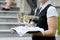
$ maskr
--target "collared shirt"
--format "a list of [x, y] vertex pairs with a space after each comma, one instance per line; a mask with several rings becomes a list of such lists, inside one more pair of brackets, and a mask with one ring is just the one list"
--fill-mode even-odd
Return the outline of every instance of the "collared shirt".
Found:
[[[50, 6], [47, 11], [47, 15], [46, 13], [47, 17], [47, 18], [53, 16], [59, 17], [58, 16], [58, 14], [56, 8], [54, 6]], [[51, 4], [50, 1], [47, 1], [46, 3], [42, 5], [41, 3], [39, 8], [41, 8], [40, 11], [40, 12], [49, 4]], [[35, 11], [35, 15], [36, 13], [37, 8]]]

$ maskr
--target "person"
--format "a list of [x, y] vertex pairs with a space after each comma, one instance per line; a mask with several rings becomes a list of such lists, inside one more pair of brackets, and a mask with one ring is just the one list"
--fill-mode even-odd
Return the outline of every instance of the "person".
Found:
[[29, 14], [33, 15], [35, 10], [37, 6], [37, 0], [27, 0], [27, 2], [29, 5], [31, 9], [31, 13]]
[[41, 32], [33, 33], [32, 34], [32, 40], [56, 40], [55, 35], [57, 27], [58, 21], [58, 16], [56, 8], [51, 4], [49, 0], [38, 0], [40, 3], [40, 7], [38, 8], [36, 8], [35, 13], [34, 15], [37, 16], [39, 16], [39, 20], [37, 21], [36, 19], [32, 20], [37, 24], [36, 27], [39, 27], [44, 29], [44, 34], [40, 33]]
[[13, 0], [7, 0], [7, 1], [6, 5], [2, 8], [2, 10], [6, 10], [9, 11], [11, 7], [12, 1]]

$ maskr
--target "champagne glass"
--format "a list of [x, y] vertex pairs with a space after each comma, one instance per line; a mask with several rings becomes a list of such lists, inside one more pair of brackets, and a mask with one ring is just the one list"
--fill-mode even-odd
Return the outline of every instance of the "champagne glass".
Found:
[[20, 27], [20, 23], [23, 23], [23, 17], [22, 13], [18, 13], [17, 15], [17, 19]]
[[30, 15], [24, 15], [24, 20], [23, 18], [24, 22], [24, 23], [28, 24], [31, 18], [30, 19]]

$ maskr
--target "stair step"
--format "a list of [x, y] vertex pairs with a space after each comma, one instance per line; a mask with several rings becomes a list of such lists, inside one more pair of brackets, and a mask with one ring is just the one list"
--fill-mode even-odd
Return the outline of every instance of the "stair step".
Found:
[[[16, 4], [12, 4], [11, 7], [17, 7]], [[0, 4], [0, 6], [4, 7], [6, 5], [4, 4]]]
[[[0, 4], [0, 6], [4, 7], [6, 5], [4, 4]], [[16, 4], [14, 6], [12, 3], [11, 7], [17, 7]]]
[[4, 12], [11, 13], [18, 13], [18, 11], [4, 11], [0, 10], [0, 14], [2, 12], [6, 13]]
[[[2, 13], [6, 14], [4, 13], [9, 14], [16, 14], [22, 11], [4, 11], [0, 10], [0, 14], [4, 14]], [[27, 11], [23, 11], [25, 15], [26, 14], [29, 14], [31, 12]]]
[[2, 17], [7, 18], [9, 17], [10, 19], [12, 17], [13, 18], [17, 18], [17, 13], [13, 13], [3, 12], [1, 13], [0, 11], [0, 18], [4, 18]]
[[[4, 1], [0, 1], [0, 4], [6, 4], [8, 2]], [[16, 4], [15, 0], [14, 2], [13, 0], [12, 4]]]
[[[12, 7], [9, 11], [19, 11], [19, 8], [18, 7], [14, 8], [16, 7]], [[0, 10], [3, 11], [5, 10]], [[1, 7], [0, 9], [2, 9]]]
[[[6, 3], [6, 1], [0, 0], [0, 3]], [[11, 2], [15, 4], [17, 2], [13, 1]]]
[[[0, 1], [0, 5], [5, 5], [6, 3], [6, 1]], [[16, 2], [11, 2], [13, 3], [11, 4], [16, 6]]]
[[17, 33], [16, 32], [12, 33], [12, 32], [14, 32], [9, 29], [0, 29], [0, 37], [19, 37]]
[[17, 22], [17, 19], [15, 18], [0, 18], [0, 22]]
[[[19, 25], [19, 23], [17, 22], [0, 22], [0, 25]], [[27, 25], [27, 23], [20, 23], [21, 26]]]
[[13, 19], [18, 17], [14, 16], [0, 16], [0, 18], [13, 18]]
[[18, 25], [0, 25], [0, 29], [8, 29], [16, 27], [18, 27]]
[[[10, 37], [12, 36], [13, 37], [19, 37], [19, 36], [16, 32], [12, 33], [14, 32], [9, 29], [0, 29], [0, 35], [2, 33], [4, 35], [5, 33], [5, 37], [9, 34], [11, 34], [7, 37], [11, 36]], [[22, 37], [32, 37], [32, 35], [27, 33]], [[2, 36], [0, 36], [0, 37], [1, 37]], [[25, 39], [24, 38], [24, 40], [25, 40]]]
[[[11, 8], [18, 8], [15, 6], [11, 6]], [[0, 8], [2, 8], [6, 5], [1, 5]]]
[[3, 40], [32, 40], [32, 38], [30, 37], [3, 37], [5, 38], [1, 37], [0, 39]]
[[20, 23], [16, 22], [0, 22], [0, 25], [18, 25]]
[[0, 32], [11, 32], [11, 30], [7, 29], [0, 29]]

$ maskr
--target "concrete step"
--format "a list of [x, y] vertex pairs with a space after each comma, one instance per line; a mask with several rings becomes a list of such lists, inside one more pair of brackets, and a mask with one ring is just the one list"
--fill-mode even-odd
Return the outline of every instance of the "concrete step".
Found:
[[10, 25], [8, 26], [12, 25], [10, 26], [14, 25], [18, 25], [23, 26], [27, 25], [27, 23], [22, 23], [21, 21], [20, 25], [18, 22], [0, 22], [0, 25]]
[[[0, 10], [0, 14], [17, 14], [21, 12], [22, 11], [4, 11]], [[31, 12], [27, 11], [23, 11], [24, 14], [29, 14]]]
[[18, 13], [18, 11], [4, 11], [0, 10], [0, 13]]
[[[6, 1], [2, 1], [0, 0], [0, 3], [6, 3]], [[13, 1], [11, 2], [14, 4], [17, 2]]]
[[[0, 18], [10, 18], [17, 19], [17, 14], [14, 14], [10, 13], [12, 14], [4, 13], [5, 14], [1, 13], [0, 16]], [[38, 16], [29, 16], [32, 18], [38, 18]]]
[[[20, 23], [16, 22], [0, 22], [0, 25], [18, 25]], [[22, 23], [21, 21], [20, 25], [26, 25], [28, 23]]]
[[[0, 29], [0, 37], [19, 37], [19, 35], [15, 32], [10, 29]], [[23, 36], [21, 37], [31, 37], [32, 35], [27, 33]], [[3, 35], [1, 35], [2, 32]]]
[[7, 24], [9, 25], [0, 25], [0, 29], [8, 29], [16, 27], [18, 27], [18, 25], [11, 25]]
[[3, 37], [3, 38], [6, 37], [19, 37], [19, 36], [16, 32], [12, 33], [14, 32], [9, 29], [1, 29], [0, 32], [0, 38]]
[[19, 13], [15, 13], [9, 12], [11, 13], [7, 12], [3, 12], [1, 13], [0, 11], [0, 18], [17, 18], [17, 14]]
[[[17, 7], [10, 7], [12, 8], [8, 11], [19, 11], [19, 8]], [[3, 11], [5, 10], [0, 10]], [[2, 9], [1, 7], [0, 9]]]
[[15, 18], [0, 18], [0, 22], [17, 22], [17, 19]]
[[[6, 3], [6, 1], [0, 1], [0, 6], [3, 5], [7, 4]], [[12, 6], [16, 6], [16, 3], [14, 2], [13, 1]]]
[[[0, 1], [0, 6], [3, 6], [4, 7], [6, 3], [5, 1]], [[11, 5], [11, 7], [16, 7], [16, 3], [14, 1]]]
[[3, 37], [5, 38], [0, 38], [2, 40], [32, 40], [32, 38], [30, 37]]
[[20, 23], [16, 22], [0, 22], [0, 25], [18, 25]]
[[8, 29], [0, 29], [0, 32], [11, 32], [9, 33], [14, 32]]
[[[6, 5], [1, 5], [0, 8], [4, 7]], [[11, 8], [15, 8], [17, 7], [12, 5]]]
[[11, 18], [16, 19], [18, 18], [15, 16], [0, 16], [0, 18], [2, 18], [6, 19], [4, 18], [9, 19], [13, 19]]

